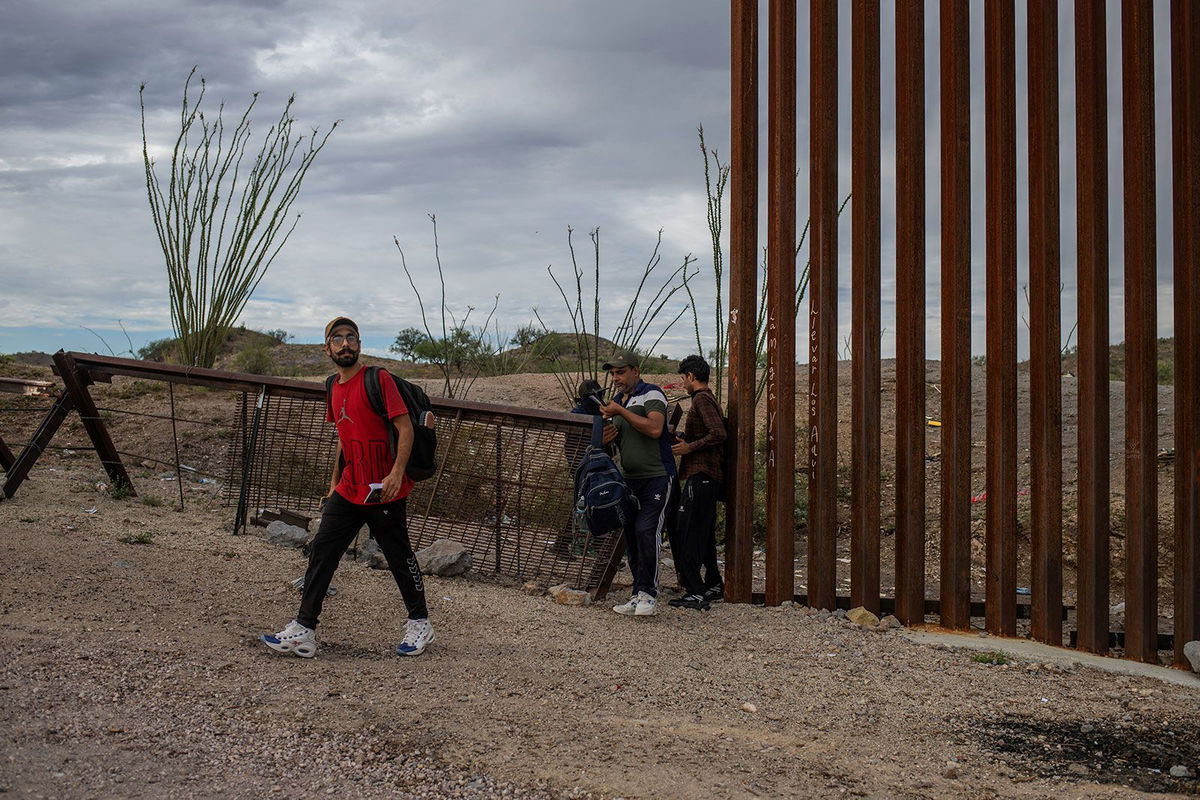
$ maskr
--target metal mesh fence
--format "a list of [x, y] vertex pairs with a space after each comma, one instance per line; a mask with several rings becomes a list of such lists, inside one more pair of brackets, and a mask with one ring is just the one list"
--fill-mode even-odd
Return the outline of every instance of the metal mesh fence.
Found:
[[250, 450], [253, 436], [255, 457], [250, 461], [247, 485], [247, 502], [250, 509], [283, 509], [316, 513], [320, 499], [328, 487], [336, 441], [334, 428], [325, 423], [324, 403], [270, 395], [264, 396], [256, 433], [253, 421], [258, 397], [242, 392], [235, 405], [222, 496], [224, 503], [230, 507], [238, 502], [245, 456]]
[[[408, 519], [413, 546], [419, 549], [441, 538], [461, 542], [473, 555], [475, 570], [546, 583], [566, 582], [583, 589], [596, 589], [618, 542], [618, 536], [595, 538], [575, 524], [573, 512], [573, 474], [587, 447], [590, 429], [583, 421], [566, 421], [514, 410], [502, 413], [468, 404], [438, 406], [438, 473], [417, 485], [409, 498]], [[315, 514], [328, 485], [336, 441], [334, 428], [325, 421], [324, 400], [265, 396], [255, 432], [254, 417], [258, 397], [242, 392], [235, 407], [222, 500], [229, 506], [238, 504], [245, 454], [253, 452], [247, 475], [247, 504], [251, 512], [289, 510]]]

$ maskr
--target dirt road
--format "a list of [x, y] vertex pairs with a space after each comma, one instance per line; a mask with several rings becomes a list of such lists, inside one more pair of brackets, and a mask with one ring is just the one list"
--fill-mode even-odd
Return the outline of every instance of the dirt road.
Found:
[[279, 629], [294, 613], [298, 596], [287, 582], [304, 570], [300, 556], [252, 536], [229, 536], [229, 511], [215, 506], [210, 485], [189, 484], [187, 511], [171, 510], [174, 483], [142, 479], [143, 493], [165, 501], [116, 500], [94, 486], [102, 474], [93, 459], [49, 461], [0, 511], [0, 788], [15, 797], [248, 797], [252, 796], [459, 797], [1125, 797], [1200, 790], [1196, 778], [1169, 776], [1172, 765], [1200, 769], [1200, 692], [1147, 679], [1018, 664], [981, 665], [970, 652], [929, 647], [802, 609], [720, 605], [707, 613], [670, 609], [651, 619], [623, 618], [600, 606], [570, 609], [483, 576], [428, 580], [438, 639], [423, 657], [405, 660], [392, 654], [402, 626], [400, 597], [387, 573], [344, 562], [320, 627], [320, 652], [312, 661], [277, 655], [254, 641], [259, 632]]

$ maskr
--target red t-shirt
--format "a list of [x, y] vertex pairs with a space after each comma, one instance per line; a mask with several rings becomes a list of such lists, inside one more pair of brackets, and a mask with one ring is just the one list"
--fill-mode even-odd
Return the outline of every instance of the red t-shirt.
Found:
[[[391, 447], [389, 425], [370, 407], [363, 381], [366, 370], [361, 368], [346, 384], [334, 379], [331, 390], [331, 401], [325, 418], [336, 425], [345, 462], [336, 490], [345, 500], [363, 505], [371, 483], [380, 483], [391, 470], [395, 460]], [[407, 409], [393, 380], [381, 369], [378, 374], [389, 419], [408, 414]], [[405, 473], [398, 498], [407, 497], [413, 487], [413, 482]]]

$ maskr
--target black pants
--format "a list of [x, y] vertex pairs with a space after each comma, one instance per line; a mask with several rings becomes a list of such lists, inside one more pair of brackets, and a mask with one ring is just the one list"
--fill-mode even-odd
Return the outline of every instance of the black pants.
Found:
[[[673, 550], [677, 574], [687, 594], [699, 594], [712, 587], [724, 585], [716, 556], [715, 532], [717, 499], [719, 491], [719, 482], [704, 473], [698, 473], [687, 479], [681, 491], [675, 528], [672, 534], [674, 546]], [[705, 574], [702, 580], [700, 573], [703, 565]]]
[[408, 537], [405, 498], [387, 504], [366, 506], [351, 503], [334, 491], [326, 503], [319, 529], [311, 544], [310, 557], [297, 622], [310, 628], [315, 628], [333, 575], [343, 555], [365, 523], [368, 527], [386, 559], [404, 600], [410, 620], [428, 618], [428, 613], [420, 569]]
[[627, 485], [640, 502], [640, 507], [626, 526], [624, 532], [626, 540], [628, 561], [633, 578], [633, 593], [644, 592], [656, 598], [658, 591], [658, 576], [659, 558], [666, 515], [671, 499], [672, 478], [664, 476], [639, 479], [627, 479]]

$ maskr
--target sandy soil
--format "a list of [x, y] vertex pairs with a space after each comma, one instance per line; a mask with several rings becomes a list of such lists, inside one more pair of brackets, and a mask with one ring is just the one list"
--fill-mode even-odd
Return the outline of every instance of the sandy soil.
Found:
[[[177, 511], [179, 485], [158, 463], [130, 461], [141, 498], [113, 499], [92, 453], [50, 451], [14, 499], [0, 503], [0, 788], [17, 797], [205, 797], [320, 794], [371, 797], [1132, 797], [1150, 793], [1200, 794], [1197, 778], [1170, 776], [1171, 766], [1200, 770], [1200, 692], [1160, 681], [1027, 663], [982, 664], [969, 652], [914, 643], [898, 632], [870, 632], [822, 612], [723, 605], [705, 613], [665, 608], [658, 617], [635, 620], [614, 615], [605, 604], [573, 609], [480, 575], [428, 581], [438, 639], [423, 657], [405, 660], [391, 654], [402, 629], [402, 607], [390, 575], [345, 562], [322, 620], [320, 653], [312, 661], [277, 655], [256, 642], [257, 633], [279, 629], [294, 613], [299, 596], [287, 583], [303, 571], [301, 556], [254, 536], [229, 536], [231, 512], [217, 504], [219, 485], [185, 477], [185, 510]], [[230, 409], [228, 394], [178, 389], [179, 414], [194, 420], [180, 459], [199, 470], [219, 472]], [[109, 413], [114, 438], [126, 452], [170, 458], [169, 421]], [[474, 399], [551, 406], [558, 402], [547, 376], [510, 376], [479, 387]], [[120, 381], [96, 391], [103, 407], [163, 411], [170, 397], [149, 385]], [[55, 438], [56, 445], [86, 441], [74, 421]]]

